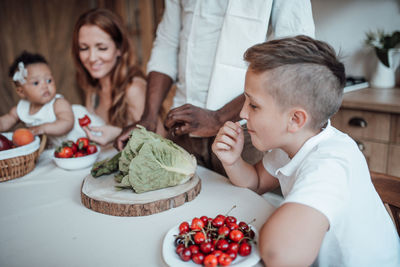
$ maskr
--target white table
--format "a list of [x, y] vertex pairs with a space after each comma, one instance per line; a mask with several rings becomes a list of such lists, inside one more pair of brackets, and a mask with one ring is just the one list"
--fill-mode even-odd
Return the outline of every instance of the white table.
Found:
[[[120, 266], [166, 266], [161, 253], [163, 239], [168, 230], [182, 221], [205, 215], [212, 217], [228, 212], [234, 205], [238, 206], [229, 214], [245, 221], [257, 220], [252, 223], [258, 231], [274, 209], [264, 198], [249, 190], [233, 186], [225, 177], [199, 166], [197, 172], [202, 181], [202, 188], [200, 193], [194, 200], [176, 208], [148, 216], [140, 217], [116, 217], [95, 212], [83, 206], [80, 199], [80, 189], [83, 179], [89, 173], [90, 168], [74, 171], [67, 171], [59, 168], [50, 160], [49, 151], [45, 151], [41, 156], [34, 171], [21, 178], [0, 183], [0, 266], [38, 266], [42, 267], [51, 266], [97, 266]], [[112, 149], [101, 152], [100, 158], [108, 157], [116, 152]]]

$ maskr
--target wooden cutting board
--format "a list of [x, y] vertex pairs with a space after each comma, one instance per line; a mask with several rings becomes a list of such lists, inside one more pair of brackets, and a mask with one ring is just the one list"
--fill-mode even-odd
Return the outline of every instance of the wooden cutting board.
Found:
[[119, 190], [115, 188], [114, 174], [93, 178], [90, 174], [84, 178], [81, 188], [81, 200], [85, 207], [101, 213], [116, 216], [145, 216], [160, 212], [183, 205], [186, 202], [193, 200], [199, 193], [201, 189], [201, 181], [197, 174], [196, 174], [185, 183], [177, 186], [162, 189], [138, 194], [129, 189]]

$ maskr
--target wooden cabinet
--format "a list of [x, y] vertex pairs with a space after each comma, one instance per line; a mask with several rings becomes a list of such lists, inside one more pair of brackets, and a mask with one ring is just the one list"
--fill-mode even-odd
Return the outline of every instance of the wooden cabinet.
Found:
[[367, 88], [345, 94], [341, 108], [331, 121], [333, 126], [348, 134], [354, 139], [365, 156], [371, 171], [379, 172], [395, 176], [400, 177], [400, 88], [388, 89]]

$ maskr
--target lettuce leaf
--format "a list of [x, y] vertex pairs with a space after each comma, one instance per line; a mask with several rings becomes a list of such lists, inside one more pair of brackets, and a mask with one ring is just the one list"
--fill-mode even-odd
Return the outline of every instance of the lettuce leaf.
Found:
[[[119, 164], [120, 173], [119, 179], [120, 183], [116, 186], [126, 188], [129, 184], [136, 193], [140, 193], [178, 185], [186, 182], [194, 175], [197, 165], [195, 157], [179, 146], [171, 141], [160, 136], [152, 132], [147, 131], [144, 127], [138, 126], [133, 132], [120, 157]], [[121, 174], [124, 179], [121, 180]]]

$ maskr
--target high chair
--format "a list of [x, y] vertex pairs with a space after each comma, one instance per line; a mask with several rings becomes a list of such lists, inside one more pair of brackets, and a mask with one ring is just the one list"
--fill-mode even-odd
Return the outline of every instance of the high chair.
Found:
[[373, 172], [371, 172], [371, 178], [376, 190], [381, 198], [392, 219], [395, 224], [397, 231], [400, 237], [400, 178], [384, 174]]

